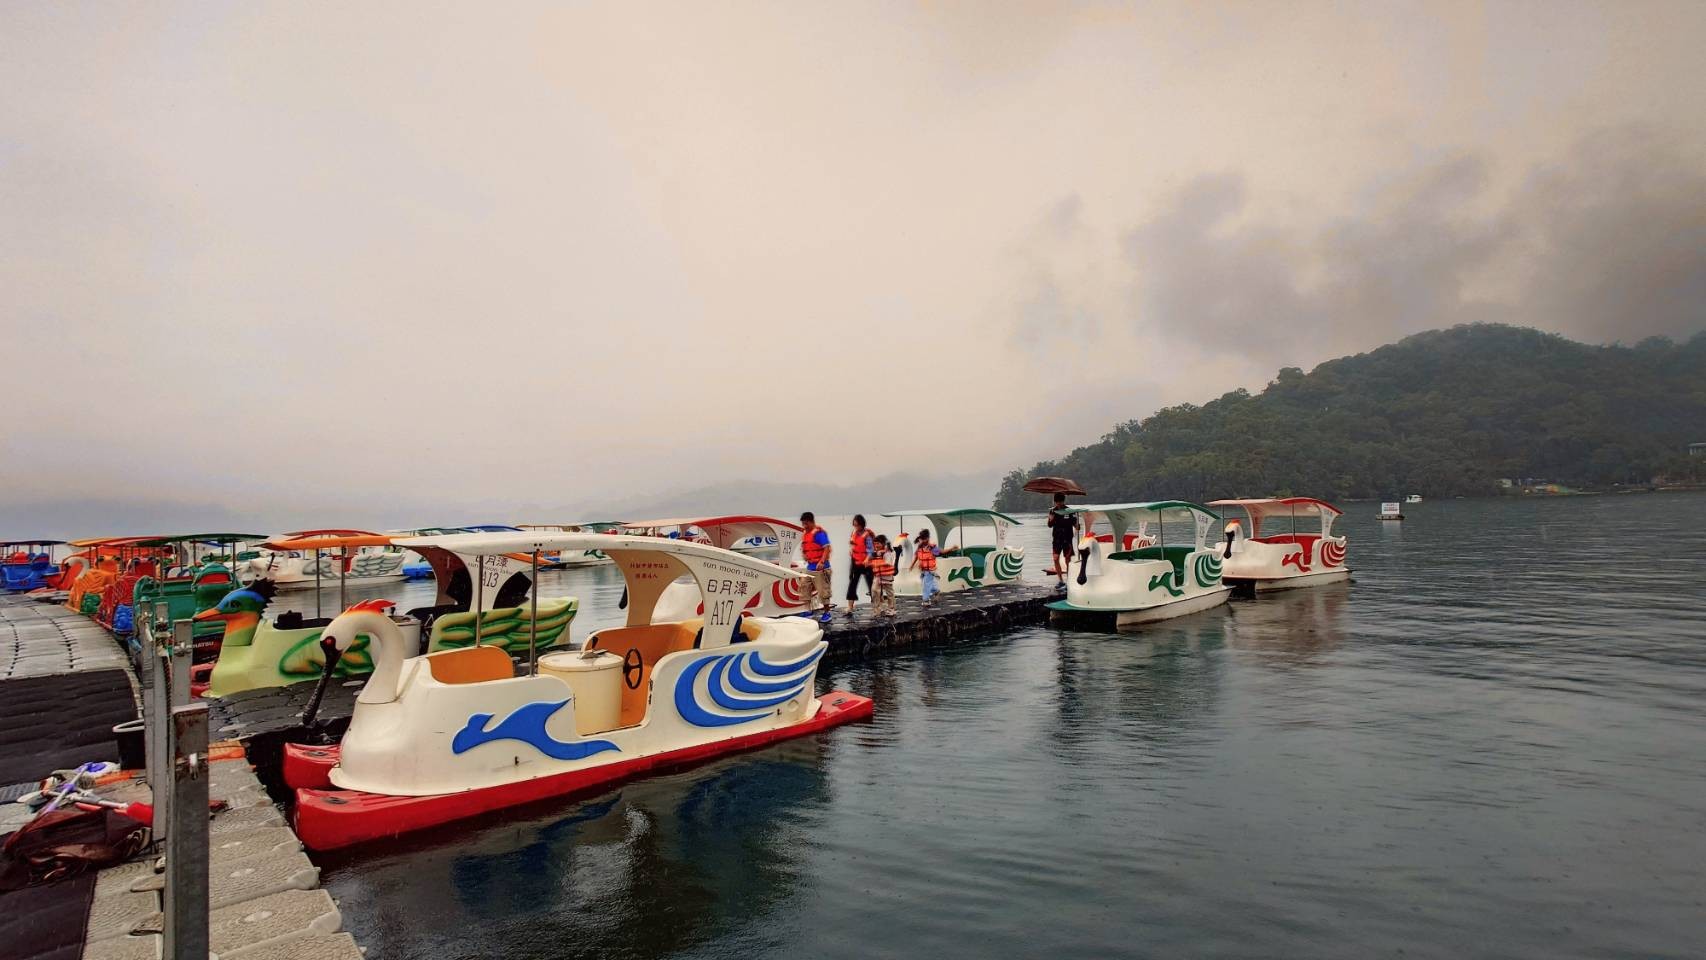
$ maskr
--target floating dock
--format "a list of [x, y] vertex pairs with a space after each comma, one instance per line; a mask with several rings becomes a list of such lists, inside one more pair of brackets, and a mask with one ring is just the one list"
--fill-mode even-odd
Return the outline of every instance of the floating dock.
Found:
[[[348, 933], [341, 933], [341, 914], [328, 893], [319, 887], [319, 873], [236, 743], [210, 747], [209, 799], [225, 802], [209, 823], [209, 934], [211, 951], [221, 957], [259, 959], [311, 957], [329, 960], [360, 960], [362, 953]], [[29, 789], [51, 769], [89, 760], [118, 759], [110, 728], [115, 718], [136, 718], [139, 685], [122, 650], [105, 630], [83, 615], [17, 595], [0, 597], [0, 704], [28, 712], [42, 696], [57, 698], [50, 715], [52, 730], [10, 723], [17, 735], [0, 737], [0, 793], [6, 800]], [[90, 960], [151, 960], [161, 955], [165, 874], [156, 869], [157, 855], [150, 855], [50, 886], [26, 888], [37, 923], [0, 948], [7, 956], [60, 958], [81, 956]], [[152, 799], [147, 785], [121, 774], [95, 790], [104, 798], [122, 803]], [[8, 833], [31, 818], [22, 804], [0, 803], [0, 833]], [[18, 894], [0, 895], [0, 914], [8, 914], [7, 899]]]

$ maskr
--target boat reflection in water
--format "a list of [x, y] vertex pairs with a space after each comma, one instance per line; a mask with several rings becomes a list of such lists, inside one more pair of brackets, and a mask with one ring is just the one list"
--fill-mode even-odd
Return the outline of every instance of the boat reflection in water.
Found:
[[1147, 627], [1140, 635], [1059, 631], [1057, 673], [1059, 687], [1053, 736], [1061, 743], [1107, 739], [1099, 730], [1116, 732], [1120, 739], [1156, 743], [1172, 740], [1216, 707], [1225, 669], [1224, 657], [1217, 655], [1226, 648], [1229, 617], [1214, 611], [1201, 617], [1184, 618]]
[[1346, 605], [1352, 588], [1349, 583], [1336, 583], [1305, 590], [1263, 594], [1260, 600], [1237, 604], [1227, 624], [1228, 645], [1235, 650], [1260, 653], [1278, 659], [1304, 663], [1337, 649], [1345, 642], [1350, 612]]
[[795, 894], [805, 870], [800, 822], [828, 805], [827, 753], [836, 747], [825, 737], [806, 737], [682, 772], [630, 783], [607, 795], [523, 820], [511, 811], [502, 825], [453, 827], [428, 841], [404, 839], [380, 856], [329, 857], [328, 881], [337, 885], [345, 923], [360, 942], [383, 943], [398, 956], [457, 955], [444, 949], [465, 941], [470, 929], [501, 938], [506, 947], [484, 955], [578, 957], [665, 956], [715, 940], [767, 951], [780, 945], [784, 926], [767, 922], [766, 915]]

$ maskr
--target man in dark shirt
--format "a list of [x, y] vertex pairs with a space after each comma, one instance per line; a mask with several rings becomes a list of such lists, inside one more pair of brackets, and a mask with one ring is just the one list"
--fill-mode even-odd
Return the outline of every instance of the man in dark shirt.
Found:
[[1054, 505], [1048, 512], [1047, 523], [1052, 533], [1051, 555], [1055, 563], [1054, 571], [1059, 577], [1059, 585], [1064, 587], [1076, 544], [1078, 521], [1077, 515], [1067, 512], [1065, 493], [1055, 493]]

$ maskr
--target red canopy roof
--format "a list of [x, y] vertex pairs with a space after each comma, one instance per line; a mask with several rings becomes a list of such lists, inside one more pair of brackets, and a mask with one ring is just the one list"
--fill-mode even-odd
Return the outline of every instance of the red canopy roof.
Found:
[[1342, 515], [1342, 511], [1330, 503], [1315, 498], [1303, 497], [1279, 498], [1226, 499], [1210, 501], [1207, 505], [1216, 507], [1229, 506], [1240, 506], [1253, 513], [1258, 512], [1266, 513], [1281, 512], [1294, 507], [1313, 507], [1335, 515]]

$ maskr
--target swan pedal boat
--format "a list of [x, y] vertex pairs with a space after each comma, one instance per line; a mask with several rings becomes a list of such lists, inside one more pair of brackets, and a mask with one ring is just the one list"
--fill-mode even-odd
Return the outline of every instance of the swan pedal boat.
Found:
[[[1181, 501], [1158, 501], [1140, 503], [1072, 506], [1066, 512], [1085, 516], [1084, 530], [1092, 530], [1100, 517], [1113, 529], [1109, 542], [1089, 533], [1080, 538], [1078, 574], [1068, 577], [1066, 599], [1047, 603], [1051, 622], [1118, 629], [1180, 617], [1225, 604], [1231, 591], [1222, 581], [1222, 557], [1207, 540], [1220, 517], [1202, 505]], [[1153, 520], [1158, 528], [1151, 546], [1110, 552], [1112, 544], [1130, 542], [1127, 535], [1134, 525], [1145, 531], [1145, 520]], [[1166, 540], [1170, 517], [1173, 530], [1189, 530], [1195, 535], [1191, 544], [1169, 545]]]
[[[901, 530], [897, 545], [903, 549], [910, 542], [906, 516], [925, 517], [935, 532], [935, 543], [940, 550], [950, 546], [950, 537], [957, 532], [958, 542], [951, 553], [938, 556], [937, 573], [940, 593], [945, 593], [1020, 581], [1023, 569], [1024, 549], [1006, 544], [1007, 533], [1011, 526], [1021, 525], [1020, 521], [994, 510], [979, 508], [953, 508], [949, 509], [923, 509], [881, 514], [884, 518], [898, 519]], [[898, 556], [894, 586], [895, 596], [922, 596], [922, 572], [904, 556]], [[965, 545], [965, 530], [969, 528], [990, 527], [993, 531], [994, 545]]]
[[1222, 578], [1230, 586], [1259, 593], [1348, 581], [1352, 572], [1345, 566], [1347, 538], [1332, 536], [1332, 527], [1342, 511], [1326, 501], [1304, 497], [1214, 500], [1207, 506], [1238, 510], [1245, 515], [1227, 526], [1227, 539], [1223, 552]]
[[[549, 650], [568, 642], [568, 627], [579, 608], [574, 597], [528, 599], [534, 585], [531, 554], [464, 555], [428, 545], [410, 553], [430, 565], [439, 590], [434, 604], [391, 618], [404, 635], [407, 652], [433, 652], [466, 647], [478, 643], [517, 655], [529, 649]], [[289, 611], [269, 619], [265, 613], [275, 596], [274, 586], [264, 577], [226, 595], [217, 605], [195, 615], [198, 627], [205, 622], [223, 622], [224, 633], [212, 671], [192, 684], [192, 692], [221, 698], [246, 690], [312, 681], [321, 676], [327, 659], [319, 640], [332, 619]], [[392, 547], [397, 539], [393, 534], [322, 536], [276, 542], [280, 549], [337, 556], [375, 547]], [[335, 675], [344, 679], [369, 673], [373, 668], [372, 637], [364, 633], [334, 664]], [[483, 571], [477, 583], [472, 571]]]
[[[399, 540], [404, 548], [436, 547], [463, 555], [603, 548], [623, 574], [629, 598], [625, 625], [593, 632], [580, 649], [539, 658], [537, 670], [520, 674], [504, 651], [486, 645], [409, 657], [401, 628], [382, 613], [383, 600], [356, 604], [326, 627], [321, 641], [342, 651], [363, 633], [374, 637], [375, 669], [360, 693], [341, 745], [327, 748], [287, 744], [283, 762], [284, 782], [294, 791], [296, 832], [311, 849], [326, 850], [425, 829], [522, 803], [594, 789], [643, 774], [812, 733], [871, 715], [871, 700], [842, 690], [815, 696], [816, 667], [828, 646], [814, 620], [745, 616], [746, 597], [799, 573], [739, 553], [689, 541], [632, 537], [613, 548], [607, 535], [526, 533], [470, 534]], [[681, 576], [690, 576], [706, 602], [704, 617], [654, 624], [654, 607], [664, 590]]]
[[[622, 524], [626, 533], [638, 536], [686, 540], [759, 556], [766, 551], [752, 551], [742, 546], [755, 540], [767, 542], [771, 560], [776, 566], [790, 568], [804, 529], [798, 525], [782, 519], [756, 515], [726, 516], [635, 521]], [[780, 617], [807, 613], [801, 579], [789, 577], [772, 581], [768, 589], [750, 596], [743, 610], [748, 616]], [[682, 578], [665, 589], [659, 598], [653, 614], [654, 621], [667, 622], [683, 620], [703, 614], [703, 602], [697, 585], [690, 578]]]

